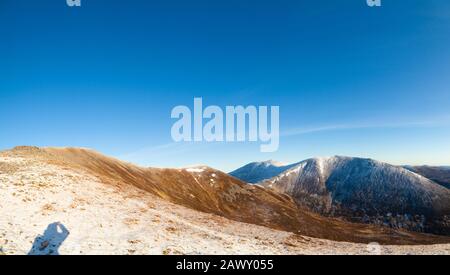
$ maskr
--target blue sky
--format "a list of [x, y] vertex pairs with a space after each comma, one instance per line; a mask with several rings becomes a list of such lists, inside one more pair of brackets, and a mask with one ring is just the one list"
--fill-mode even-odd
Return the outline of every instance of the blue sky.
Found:
[[[271, 159], [292, 162], [315, 156], [342, 155], [368, 157], [397, 164], [413, 164], [450, 165], [450, 2], [445, 0], [384, 0], [382, 8], [369, 8], [363, 0], [256, 1], [244, 0], [178, 0], [151, 1], [131, 0], [82, 0], [82, 8], [68, 8], [63, 0], [1, 0], [0, 8], [0, 150], [19, 145], [90, 147], [106, 154], [148, 166], [175, 167], [193, 164], [205, 164], [228, 171], [250, 161]], [[229, 144], [206, 143], [192, 144], [172, 144], [170, 131], [173, 121], [170, 117], [171, 109], [177, 105], [193, 105], [193, 97], [202, 97], [205, 105], [280, 105], [281, 148], [275, 153], [259, 153], [259, 143]]]

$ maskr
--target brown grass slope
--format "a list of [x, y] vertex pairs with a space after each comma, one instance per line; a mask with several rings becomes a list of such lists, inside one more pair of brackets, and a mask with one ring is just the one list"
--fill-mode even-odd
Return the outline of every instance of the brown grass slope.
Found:
[[102, 155], [92, 150], [75, 148], [53, 148], [17, 147], [13, 150], [1, 152], [4, 156], [11, 155], [36, 159], [59, 166], [63, 169], [78, 169], [98, 177], [105, 183], [125, 188], [130, 184], [166, 200], [199, 211], [216, 214], [232, 220], [266, 226], [272, 228], [318, 238], [361, 243], [376, 242], [384, 244], [417, 244], [450, 243], [450, 238], [431, 235], [399, 231], [367, 225], [350, 223], [335, 219], [322, 217], [299, 207], [290, 196], [277, 193], [261, 187], [246, 184], [220, 171], [210, 168], [206, 168], [200, 173], [191, 172], [187, 169], [167, 169], [143, 168]]

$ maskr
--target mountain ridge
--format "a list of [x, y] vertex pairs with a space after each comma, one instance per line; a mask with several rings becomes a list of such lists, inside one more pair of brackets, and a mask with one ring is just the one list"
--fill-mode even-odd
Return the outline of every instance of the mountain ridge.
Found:
[[[445, 243], [449, 242], [447, 238], [425, 234], [420, 234], [399, 230], [393, 230], [376, 226], [351, 223], [332, 218], [323, 217], [297, 205], [292, 197], [260, 186], [249, 185], [230, 176], [220, 171], [209, 168], [193, 171], [183, 169], [143, 168], [111, 158], [102, 155], [92, 150], [73, 148], [53, 148], [19, 147], [12, 150], [0, 152], [0, 157], [6, 160], [11, 159], [21, 159], [55, 166], [62, 171], [69, 170], [95, 177], [105, 184], [123, 190], [134, 187], [169, 202], [202, 212], [217, 215], [234, 221], [263, 226], [274, 229], [317, 238], [358, 243], [366, 243], [375, 241], [384, 244], [402, 244]], [[0, 166], [8, 167], [6, 162]], [[14, 169], [7, 169], [13, 173]]]

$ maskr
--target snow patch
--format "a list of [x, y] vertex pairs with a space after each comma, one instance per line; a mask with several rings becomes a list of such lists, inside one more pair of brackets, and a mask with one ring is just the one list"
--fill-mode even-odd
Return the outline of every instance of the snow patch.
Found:
[[205, 171], [207, 169], [203, 168], [188, 168], [186, 169], [185, 170], [192, 173], [201, 173]]

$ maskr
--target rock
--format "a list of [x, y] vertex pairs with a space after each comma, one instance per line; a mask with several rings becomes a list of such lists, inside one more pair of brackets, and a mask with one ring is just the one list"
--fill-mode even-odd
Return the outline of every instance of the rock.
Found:
[[42, 241], [40, 248], [39, 248], [41, 251], [47, 248], [49, 244], [49, 241], [47, 240], [43, 242]]

